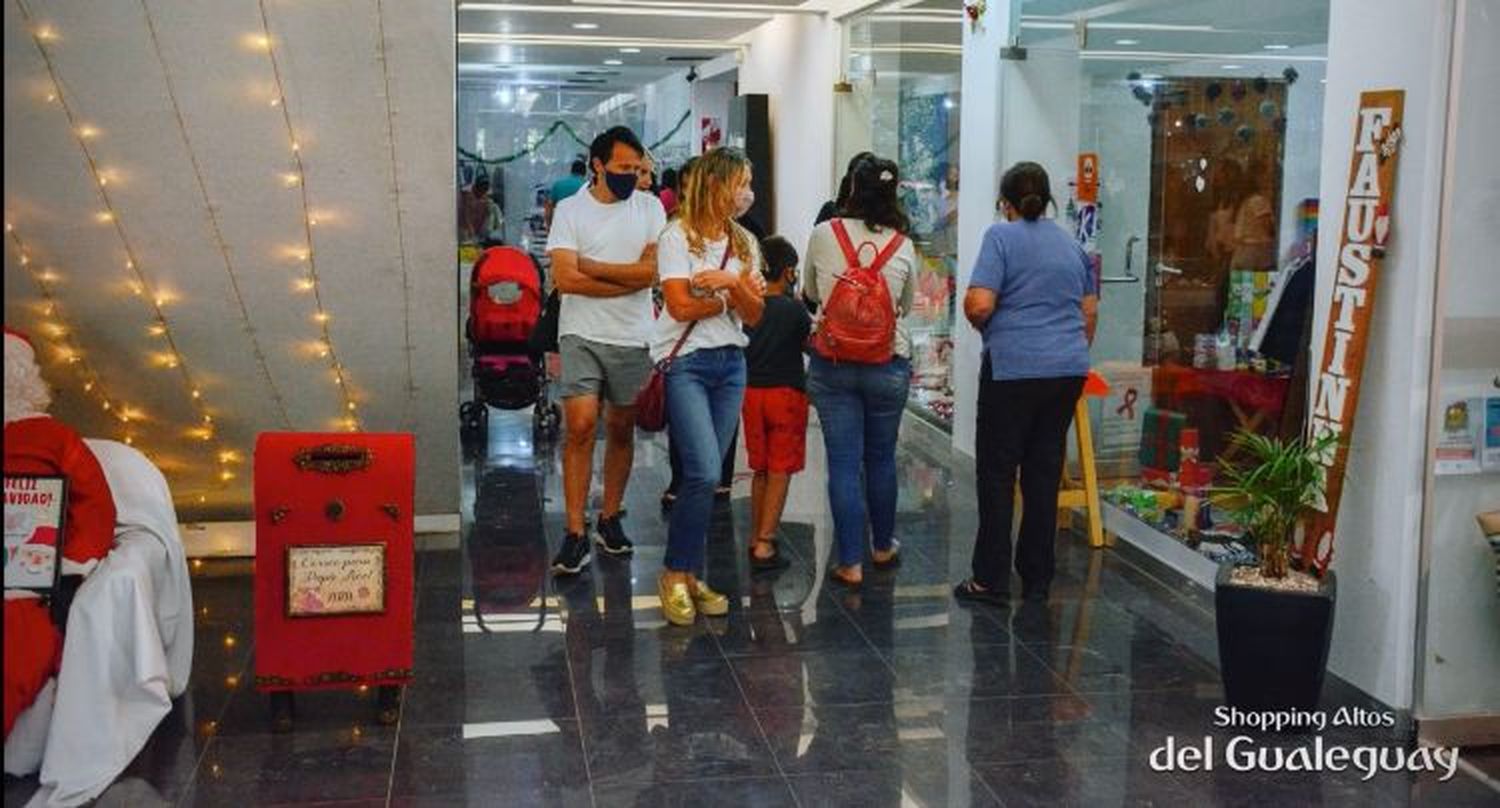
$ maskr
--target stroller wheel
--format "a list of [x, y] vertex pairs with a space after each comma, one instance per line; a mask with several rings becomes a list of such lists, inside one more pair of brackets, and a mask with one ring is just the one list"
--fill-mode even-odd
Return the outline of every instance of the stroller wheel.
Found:
[[460, 418], [461, 434], [465, 440], [470, 441], [481, 439], [485, 436], [487, 429], [488, 411], [485, 404], [475, 401], [462, 404], [459, 412]]

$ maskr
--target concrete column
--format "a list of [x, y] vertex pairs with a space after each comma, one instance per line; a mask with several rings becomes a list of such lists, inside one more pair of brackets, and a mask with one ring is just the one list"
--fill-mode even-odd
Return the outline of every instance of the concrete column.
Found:
[[1003, 63], [999, 55], [1018, 24], [1019, 0], [990, 0], [981, 23], [976, 27], [964, 24], [959, 152], [961, 177], [959, 195], [958, 240], [958, 321], [955, 325], [953, 381], [955, 396], [953, 446], [960, 452], [972, 456], [981, 342], [978, 335], [962, 318], [961, 303], [985, 230], [995, 221], [995, 193], [1002, 164]]
[[1329, 314], [1359, 95], [1365, 90], [1404, 89], [1404, 141], [1391, 208], [1391, 236], [1377, 288], [1368, 348], [1336, 533], [1333, 567], [1340, 578], [1330, 669], [1385, 703], [1404, 710], [1412, 705], [1420, 525], [1422, 512], [1429, 373], [1447, 109], [1454, 0], [1418, 4], [1399, 0], [1332, 0], [1320, 180], [1321, 237], [1318, 254], [1317, 304], [1312, 343], [1315, 354], [1321, 353], [1323, 329]]

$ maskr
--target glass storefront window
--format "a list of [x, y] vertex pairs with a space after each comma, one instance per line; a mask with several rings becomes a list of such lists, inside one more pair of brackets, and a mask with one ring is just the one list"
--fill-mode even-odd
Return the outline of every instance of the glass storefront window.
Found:
[[848, 38], [843, 67], [847, 90], [838, 97], [835, 167], [841, 173], [852, 155], [867, 150], [896, 160], [902, 172], [901, 197], [913, 224], [912, 238], [920, 257], [912, 311], [904, 322], [913, 340], [913, 378], [909, 404], [914, 412], [945, 430], [951, 428], [953, 405], [951, 372], [957, 251], [958, 148], [962, 22], [950, 5], [937, 2], [908, 3], [903, 1], [878, 8], [850, 20], [845, 27]]
[[1127, 7], [1108, 3], [1029, 0], [1021, 5], [1020, 38], [1026, 56], [1007, 62], [1003, 80], [1004, 161], [1035, 160], [1048, 168], [1059, 203], [1058, 222], [1075, 234], [1095, 263], [1101, 294], [1099, 330], [1092, 351], [1095, 367], [1112, 386], [1109, 396], [1091, 401], [1096, 453], [1107, 499], [1116, 508], [1216, 560], [1250, 558], [1251, 548], [1211, 499], [1222, 468], [1238, 459], [1232, 436], [1240, 431], [1293, 436], [1302, 433], [1311, 313], [1328, 3], [1312, 1], [1270, 16], [1218, 0], [1193, 0]]

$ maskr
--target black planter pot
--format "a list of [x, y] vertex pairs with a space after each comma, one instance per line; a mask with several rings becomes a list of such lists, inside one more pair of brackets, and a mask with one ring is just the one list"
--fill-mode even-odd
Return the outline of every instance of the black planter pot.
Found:
[[1227, 705], [1249, 710], [1315, 709], [1318, 704], [1327, 664], [1335, 610], [1336, 584], [1334, 572], [1328, 571], [1317, 593], [1284, 592], [1239, 585], [1229, 581], [1233, 567], [1226, 563], [1218, 570], [1215, 597], [1220, 668]]

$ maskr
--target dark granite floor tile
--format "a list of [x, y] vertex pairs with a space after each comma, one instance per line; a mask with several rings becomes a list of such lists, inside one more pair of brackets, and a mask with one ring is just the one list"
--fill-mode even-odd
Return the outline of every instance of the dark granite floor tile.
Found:
[[898, 766], [902, 747], [900, 735], [904, 728], [925, 730], [924, 737], [930, 737], [936, 722], [925, 720], [898, 720], [895, 703], [857, 705], [818, 705], [806, 707], [770, 708], [757, 711], [781, 769], [789, 775], [800, 774], [887, 770]]
[[664, 782], [619, 782], [596, 784], [594, 788], [595, 805], [599, 808], [636, 808], [644, 805], [653, 808], [701, 808], [705, 806], [744, 806], [748, 808], [793, 808], [798, 805], [786, 780], [780, 777], [750, 778]]
[[1001, 805], [985, 783], [965, 763], [959, 763], [951, 770], [915, 770], [910, 768], [873, 772], [869, 771], [792, 775], [788, 779], [802, 806], [828, 806], [832, 808], [904, 808], [911, 805], [947, 806], [951, 808], [997, 808]]
[[1007, 764], [977, 764], [975, 770], [1005, 806], [1172, 806], [1213, 804], [1190, 799], [1172, 778], [1153, 772], [1138, 762], [1125, 758], [1058, 758]]
[[896, 648], [890, 662], [896, 673], [895, 687], [902, 695], [915, 697], [974, 698], [1026, 695], [1064, 694], [1072, 692], [1064, 682], [1030, 650], [1017, 644], [963, 647], [949, 651], [918, 648]]
[[352, 729], [341, 731], [304, 731], [278, 735], [265, 734], [218, 737], [209, 745], [191, 788], [190, 800], [195, 805], [246, 805], [384, 798], [387, 794], [396, 740], [395, 728]]
[[469, 724], [462, 727], [403, 727], [397, 750], [390, 794], [405, 797], [484, 796], [502, 800], [509, 794], [555, 793], [562, 798], [574, 798], [587, 791], [587, 774], [578, 722], [542, 720]]
[[617, 781], [666, 782], [749, 777], [771, 777], [780, 775], [756, 717], [747, 706], [724, 710], [690, 711], [665, 705], [645, 705], [638, 713], [603, 716], [584, 720], [584, 743], [591, 775], [596, 784]]
[[758, 708], [812, 704], [859, 704], [888, 702], [894, 699], [893, 674], [880, 657], [871, 650], [778, 655], [766, 657], [739, 657], [731, 660], [736, 676], [751, 706]]

